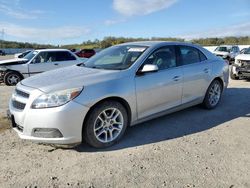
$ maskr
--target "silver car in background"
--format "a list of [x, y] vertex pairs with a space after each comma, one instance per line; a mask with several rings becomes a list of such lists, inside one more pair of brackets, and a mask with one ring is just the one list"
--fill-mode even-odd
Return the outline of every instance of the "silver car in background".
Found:
[[96, 55], [83, 64], [46, 72], [23, 80], [17, 85], [9, 104], [9, 116], [12, 121], [12, 125], [21, 138], [44, 143], [61, 144], [70, 144], [79, 143], [84, 140], [93, 147], [101, 148], [111, 146], [121, 138], [128, 126], [132, 125], [198, 104], [202, 104], [206, 109], [212, 109], [217, 106], [221, 98], [223, 90], [227, 88], [229, 72], [228, 64], [223, 60], [202, 47], [188, 43], [170, 42], [158, 42], [141, 42], [127, 43], [107, 48]]

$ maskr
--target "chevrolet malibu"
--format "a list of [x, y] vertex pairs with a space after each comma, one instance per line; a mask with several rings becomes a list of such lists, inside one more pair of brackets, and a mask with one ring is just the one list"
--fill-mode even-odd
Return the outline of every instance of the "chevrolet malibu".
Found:
[[117, 142], [123, 135], [127, 127], [176, 111], [195, 105], [201, 104], [208, 109], [213, 109], [219, 104], [223, 91], [227, 88], [229, 71], [228, 64], [205, 49], [197, 45], [187, 43], [169, 42], [158, 42], [143, 42], [127, 43], [107, 48], [91, 58], [83, 64], [73, 66], [50, 71], [22, 80], [16, 87], [9, 104], [9, 115], [14, 129], [22, 139], [27, 139], [42, 143], [61, 144], [76, 144], [84, 140], [90, 145], [97, 148], [101, 148], [110, 146]]

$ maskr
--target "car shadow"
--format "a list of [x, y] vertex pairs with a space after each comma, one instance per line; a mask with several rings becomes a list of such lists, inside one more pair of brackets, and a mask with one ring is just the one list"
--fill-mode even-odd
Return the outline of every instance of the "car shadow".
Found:
[[168, 115], [149, 121], [140, 124], [132, 127], [129, 127], [126, 132], [122, 139], [115, 145], [111, 147], [104, 149], [96, 149], [91, 147], [84, 143], [74, 148], [77, 152], [101, 152], [117, 150], [145, 145], [159, 142], [177, 138], [208, 130], [212, 128], [220, 125], [224, 123], [240, 117], [250, 117], [250, 89], [246, 88], [228, 88], [224, 93], [221, 101], [219, 105], [216, 109], [211, 110], [207, 110], [202, 108], [198, 106], [193, 107]]

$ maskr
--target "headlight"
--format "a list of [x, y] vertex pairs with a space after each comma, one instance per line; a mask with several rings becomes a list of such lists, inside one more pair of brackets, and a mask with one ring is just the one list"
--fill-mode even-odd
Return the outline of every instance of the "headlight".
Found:
[[70, 89], [59, 91], [57, 91], [52, 93], [44, 94], [35, 99], [31, 107], [35, 109], [46, 108], [56, 107], [61, 106], [67, 103], [72, 100], [80, 94], [82, 90], [82, 88], [72, 88], [74, 89]]
[[235, 64], [239, 66], [241, 66], [241, 60], [239, 60], [235, 59]]

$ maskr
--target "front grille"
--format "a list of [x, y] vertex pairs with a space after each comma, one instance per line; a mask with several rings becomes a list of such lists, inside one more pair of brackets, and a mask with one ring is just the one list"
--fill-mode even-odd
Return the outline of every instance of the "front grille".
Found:
[[24, 107], [25, 109], [27, 99], [30, 97], [30, 94], [19, 89], [20, 88], [15, 88], [15, 90], [12, 96], [12, 104], [13, 108], [15, 108], [19, 110], [24, 110]]
[[16, 94], [21, 96], [25, 98], [29, 98], [29, 94], [20, 90], [16, 89], [15, 90]]
[[22, 110], [25, 108], [26, 104], [22, 103], [18, 101], [12, 100], [12, 103], [13, 107], [17, 109]]

